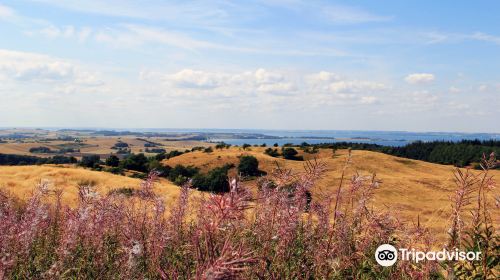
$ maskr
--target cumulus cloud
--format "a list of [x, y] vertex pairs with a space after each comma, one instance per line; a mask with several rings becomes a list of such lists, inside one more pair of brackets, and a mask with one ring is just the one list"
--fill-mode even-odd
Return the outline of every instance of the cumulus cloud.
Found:
[[330, 72], [326, 71], [320, 71], [320, 72], [312, 74], [307, 75], [305, 80], [311, 84], [326, 83], [327, 83], [340, 80], [341, 76], [335, 73]]
[[280, 74], [276, 72], [271, 72], [261, 68], [255, 71], [255, 78], [257, 83], [264, 84], [275, 83], [283, 81], [284, 77]]
[[384, 84], [380, 83], [365, 81], [338, 81], [330, 84], [329, 88], [331, 92], [336, 93], [361, 92], [364, 91], [375, 91], [385, 89], [386, 87]]
[[82, 69], [76, 64], [60, 59], [40, 54], [7, 50], [0, 50], [0, 77], [4, 79], [26, 82], [57, 83], [74, 83], [79, 85], [92, 86], [100, 85], [103, 83], [96, 75]]
[[412, 73], [414, 74], [410, 74], [405, 77], [405, 81], [410, 84], [425, 84], [433, 82], [435, 80], [435, 76], [433, 74], [425, 73]]
[[191, 69], [185, 69], [171, 75], [167, 75], [167, 80], [177, 87], [184, 88], [215, 88], [221, 85], [223, 77], [219, 74], [193, 70]]

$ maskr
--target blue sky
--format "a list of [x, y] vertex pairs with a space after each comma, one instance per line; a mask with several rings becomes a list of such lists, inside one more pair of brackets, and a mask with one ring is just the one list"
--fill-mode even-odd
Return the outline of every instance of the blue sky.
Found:
[[498, 119], [500, 115], [500, 22], [498, 1], [317, 1], [313, 0], [223, 1], [139, 1], [119, 0], [107, 1], [18, 0], [0, 2], [0, 126], [131, 127], [319, 129], [438, 131], [499, 132]]

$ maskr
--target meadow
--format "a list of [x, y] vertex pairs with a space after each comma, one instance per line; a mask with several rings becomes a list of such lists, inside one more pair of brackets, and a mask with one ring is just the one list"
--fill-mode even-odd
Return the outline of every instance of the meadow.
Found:
[[[31, 278], [46, 279], [139, 279], [370, 279], [442, 279], [446, 277], [492, 279], [498, 278], [498, 204], [498, 190], [493, 179], [500, 171], [492, 170], [497, 160], [484, 157], [482, 171], [461, 169], [395, 157], [375, 152], [321, 149], [314, 154], [300, 152], [306, 161], [287, 160], [266, 155], [263, 147], [230, 147], [209, 152], [195, 151], [163, 160], [164, 165], [194, 165], [205, 171], [230, 163], [236, 164], [243, 155], [252, 155], [258, 159], [260, 168], [268, 176], [239, 178], [233, 168], [229, 171], [230, 193], [212, 194], [191, 189], [189, 184], [179, 187], [153, 173], [142, 183], [137, 179], [69, 166], [12, 166], [0, 168], [1, 214], [3, 234], [0, 241], [2, 258], [0, 276], [15, 279]], [[423, 249], [448, 248], [475, 249], [485, 253], [485, 261], [475, 263], [399, 262], [389, 269], [377, 265], [373, 257], [376, 247], [384, 243]], [[112, 191], [126, 188], [134, 190], [130, 192]]]

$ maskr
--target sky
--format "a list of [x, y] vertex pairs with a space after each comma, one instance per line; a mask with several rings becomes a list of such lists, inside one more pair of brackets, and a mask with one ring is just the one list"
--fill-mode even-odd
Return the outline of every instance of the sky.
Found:
[[99, 127], [122, 128], [219, 128], [379, 130], [425, 131], [500, 132], [500, 1], [428, 1], [424, 0], [348, 1], [286, 0], [195, 1], [64, 0], [0, 0], [0, 127]]

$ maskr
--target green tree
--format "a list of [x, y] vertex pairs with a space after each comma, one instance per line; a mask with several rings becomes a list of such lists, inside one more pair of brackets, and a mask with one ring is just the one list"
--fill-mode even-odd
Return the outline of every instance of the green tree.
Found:
[[121, 160], [120, 166], [125, 169], [133, 170], [141, 172], [148, 172], [148, 163], [149, 163], [148, 159], [144, 154], [140, 153], [141, 154], [132, 154], [128, 156], [122, 161]]
[[219, 167], [215, 168], [210, 171], [205, 175], [201, 174], [194, 175], [192, 182], [193, 186], [199, 190], [203, 191], [218, 192], [229, 192], [229, 185], [227, 173], [229, 168], [223, 167]]
[[106, 160], [105, 163], [105, 164], [112, 167], [117, 167], [119, 165], [120, 161], [118, 157], [114, 155], [109, 156]]
[[303, 158], [297, 156], [298, 152], [293, 148], [289, 147], [284, 147], [282, 150], [282, 154], [285, 159], [292, 160], [303, 160]]
[[259, 164], [258, 160], [254, 156], [246, 155], [248, 156], [243, 156], [240, 158], [240, 162], [238, 166], [238, 172], [244, 176], [255, 176], [259, 174], [259, 172], [258, 168]]

